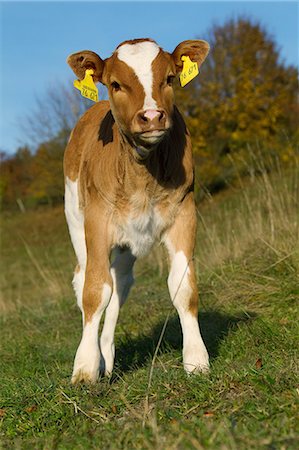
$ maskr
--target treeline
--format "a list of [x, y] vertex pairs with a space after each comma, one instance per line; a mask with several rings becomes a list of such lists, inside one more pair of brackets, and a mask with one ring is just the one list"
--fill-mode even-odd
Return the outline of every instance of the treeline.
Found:
[[52, 205], [63, 201], [64, 186], [62, 166], [63, 155], [66, 143], [65, 138], [58, 137], [40, 145], [35, 153], [32, 153], [28, 147], [20, 147], [14, 156], [8, 156], [1, 153], [1, 167], [0, 190], [1, 200], [3, 208], [19, 206], [23, 210], [29, 207], [33, 207], [40, 204], [47, 204]]
[[[279, 161], [280, 165], [292, 165], [298, 158], [299, 118], [298, 95], [298, 70], [282, 61], [276, 43], [261, 25], [250, 20], [241, 18], [236, 20], [230, 20], [222, 26], [213, 26], [205, 38], [211, 44], [211, 51], [201, 70], [200, 75], [184, 88], [176, 87], [176, 102], [183, 113], [192, 135], [198, 184], [210, 191], [219, 190], [237, 177], [244, 176], [253, 171], [259, 171], [261, 167], [271, 170], [273, 158]], [[3, 207], [18, 206], [24, 208], [44, 203], [50, 204], [61, 202], [63, 198], [63, 184], [62, 163], [64, 149], [71, 129], [82, 113], [89, 107], [90, 103], [77, 96], [77, 92], [61, 87], [60, 91], [56, 89], [56, 94], [48, 93], [45, 100], [38, 101], [36, 111], [27, 119], [27, 130], [32, 142], [37, 143], [37, 150], [33, 151], [27, 146], [19, 149], [14, 156], [1, 155], [1, 170], [0, 193]], [[196, 190], [199, 200], [201, 191]]]
[[31, 143], [30, 147], [26, 145], [19, 148], [13, 156], [0, 151], [0, 199], [2, 208], [19, 208], [23, 210], [44, 204], [51, 205], [63, 202], [64, 193], [63, 160], [64, 151], [71, 131], [78, 119], [91, 104], [88, 100], [81, 97], [76, 90], [60, 85], [54, 92], [51, 88], [45, 93], [44, 97], [38, 100], [34, 111], [24, 120], [23, 127]]

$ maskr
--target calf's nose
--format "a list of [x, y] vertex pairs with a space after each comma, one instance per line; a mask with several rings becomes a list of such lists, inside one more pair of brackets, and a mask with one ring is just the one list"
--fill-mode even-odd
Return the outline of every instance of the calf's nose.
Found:
[[147, 110], [139, 111], [137, 114], [137, 121], [142, 131], [148, 131], [156, 129], [162, 129], [165, 127], [166, 119], [166, 114], [164, 110], [157, 110], [149, 109]]
[[156, 117], [159, 116], [159, 120], [163, 112], [159, 110], [153, 110], [149, 109], [144, 111], [144, 117], [150, 120], [152, 120]]

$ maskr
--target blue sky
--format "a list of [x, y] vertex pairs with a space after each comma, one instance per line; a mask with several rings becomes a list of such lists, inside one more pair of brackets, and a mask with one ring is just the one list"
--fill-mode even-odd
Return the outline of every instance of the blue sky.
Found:
[[59, 2], [26, 2], [0, 1], [0, 149], [12, 153], [23, 143], [24, 139], [20, 125], [24, 116], [34, 109], [36, 97], [42, 97], [50, 84], [55, 87], [55, 79], [60, 83], [72, 83], [74, 77], [65, 60], [70, 53], [84, 49], [89, 49], [97, 52], [104, 58], [109, 56], [121, 41], [139, 37], [150, 37], [156, 40], [165, 50], [172, 51], [179, 42], [186, 39], [203, 38], [208, 30], [214, 23], [222, 24], [229, 18], [244, 15], [260, 22], [274, 38], [281, 50], [281, 56], [289, 64], [298, 65], [298, 1], [230, 1], [204, 1], [178, 2], [174, 1], [96, 2], [71, 1]]

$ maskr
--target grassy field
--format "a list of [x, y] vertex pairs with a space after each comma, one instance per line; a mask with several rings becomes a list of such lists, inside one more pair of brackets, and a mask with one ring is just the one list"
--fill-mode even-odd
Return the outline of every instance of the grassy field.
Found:
[[[299, 449], [298, 410], [298, 297], [299, 251], [298, 247], [299, 207], [298, 170], [269, 177], [266, 173], [246, 181], [246, 185], [230, 189], [214, 198], [208, 197], [198, 210], [199, 224], [196, 261], [198, 275], [201, 329], [211, 358], [210, 375], [187, 376], [183, 371], [181, 357], [181, 334], [178, 319], [170, 303], [166, 287], [167, 267], [160, 249], [138, 264], [135, 271], [136, 283], [122, 311], [116, 333], [116, 366], [111, 379], [102, 379], [94, 386], [70, 386], [73, 359], [81, 334], [81, 319], [71, 288], [71, 281], [75, 260], [68, 236], [62, 208], [2, 215], [0, 359], [1, 374], [0, 393], [0, 448], [75, 449]], [[169, 318], [159, 349], [157, 345], [168, 314]]]

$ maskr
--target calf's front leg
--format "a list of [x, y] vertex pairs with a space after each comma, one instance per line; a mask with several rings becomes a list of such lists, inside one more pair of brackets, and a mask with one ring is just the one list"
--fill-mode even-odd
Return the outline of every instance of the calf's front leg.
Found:
[[164, 241], [168, 251], [170, 260], [170, 270], [168, 280], [168, 286], [171, 299], [179, 315], [183, 336], [183, 359], [184, 367], [187, 373], [196, 372], [206, 372], [209, 368], [209, 359], [207, 351], [200, 332], [198, 321], [198, 295], [193, 258], [196, 233], [196, 213], [192, 192], [185, 197], [181, 205], [180, 210], [173, 225], [167, 234]]
[[112, 279], [109, 268], [109, 248], [104, 231], [99, 225], [101, 222], [101, 216], [96, 220], [97, 215], [94, 212], [92, 220], [85, 218], [85, 228], [87, 255], [87, 263], [86, 267], [82, 306], [83, 329], [81, 341], [77, 350], [75, 358], [72, 379], [73, 384], [80, 382], [89, 382], [93, 383], [97, 381], [99, 375], [100, 357], [100, 352], [98, 340], [98, 336], [99, 326], [102, 315], [110, 300], [112, 292]]

